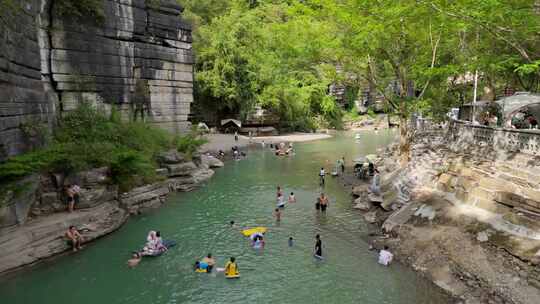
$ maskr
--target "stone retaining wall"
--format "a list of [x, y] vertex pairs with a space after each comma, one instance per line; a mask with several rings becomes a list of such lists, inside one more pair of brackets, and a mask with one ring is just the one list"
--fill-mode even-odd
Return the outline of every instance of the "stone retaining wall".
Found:
[[491, 149], [499, 153], [524, 153], [534, 155], [540, 155], [540, 130], [504, 129], [478, 125], [474, 125], [461, 121], [453, 121], [450, 125], [449, 131], [452, 136], [454, 148], [461, 147], [478, 146]]

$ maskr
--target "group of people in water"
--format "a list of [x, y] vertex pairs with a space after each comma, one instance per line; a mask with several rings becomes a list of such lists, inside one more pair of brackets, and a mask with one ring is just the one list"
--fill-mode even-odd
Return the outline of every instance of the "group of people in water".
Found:
[[[294, 153], [293, 144], [291, 143], [290, 142], [287, 146], [284, 142], [277, 144], [270, 143], [270, 148], [274, 150], [275, 155], [278, 156], [293, 155]], [[265, 145], [264, 140], [262, 143], [263, 148]]]
[[[196, 260], [193, 265], [194, 272], [201, 273], [224, 272], [226, 278], [238, 278], [240, 275], [239, 268], [235, 257], [230, 257], [226, 263], [224, 268], [215, 268], [216, 262], [211, 252], [204, 257]], [[153, 256], [158, 255], [168, 250], [164, 244], [159, 231], [150, 231], [147, 237], [147, 242], [141, 251], [134, 252], [132, 258], [128, 262], [129, 267], [133, 267], [139, 264], [143, 256]], [[281, 221], [284, 209], [287, 204], [293, 204], [298, 202], [293, 191], [285, 198], [283, 189], [278, 184], [276, 192], [276, 206], [273, 215], [277, 223]], [[242, 233], [249, 238], [253, 249], [259, 250], [265, 248], [265, 236], [266, 228], [262, 227], [248, 229], [242, 230]], [[321, 194], [316, 198], [315, 209], [319, 212], [326, 213], [329, 203], [329, 199], [322, 189], [324, 189], [326, 172], [322, 166], [319, 172], [319, 180], [321, 188]], [[383, 265], [387, 266], [393, 261], [393, 256], [386, 245], [384, 249], [380, 250], [379, 255], [378, 262]], [[316, 259], [323, 260], [323, 246], [320, 234], [316, 234], [313, 255]], [[286, 155], [293, 153], [292, 144], [287, 147], [282, 143], [278, 145], [270, 144], [273, 150], [275, 146], [276, 155]], [[75, 250], [80, 247], [80, 239], [78, 239], [77, 232], [71, 232], [70, 236]], [[345, 159], [341, 158], [336, 163], [336, 171], [340, 169], [342, 175], [345, 170]], [[372, 166], [369, 171], [373, 172], [374, 179], [377, 187], [379, 182], [378, 171]], [[234, 147], [232, 149], [234, 159], [240, 157], [238, 148]], [[288, 239], [288, 247], [294, 246], [294, 240], [291, 235]], [[231, 221], [230, 226], [235, 228], [235, 222]], [[220, 150], [220, 156], [225, 154]]]

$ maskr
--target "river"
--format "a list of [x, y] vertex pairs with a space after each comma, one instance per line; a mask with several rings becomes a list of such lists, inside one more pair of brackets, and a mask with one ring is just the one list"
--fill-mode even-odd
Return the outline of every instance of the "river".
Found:
[[[356, 142], [352, 133], [339, 134], [331, 139], [295, 145], [297, 155], [289, 157], [276, 157], [268, 149], [250, 151], [246, 160], [227, 162], [204, 187], [192, 192], [171, 195], [163, 207], [132, 219], [118, 231], [87, 246], [83, 251], [50, 261], [0, 279], [0, 297], [3, 303], [75, 304], [120, 303], [309, 303], [361, 303], [365, 304], [400, 303], [450, 303], [449, 299], [430, 283], [399, 263], [384, 267], [377, 264], [377, 256], [362, 239], [368, 229], [362, 218], [351, 206], [349, 192], [329, 176], [324, 191], [331, 197], [331, 204], [326, 215], [315, 213], [314, 202], [319, 190], [317, 175], [321, 165], [343, 156], [349, 161], [357, 156], [372, 153], [390, 142], [394, 136], [393, 131], [366, 132]], [[175, 239], [178, 245], [159, 258], [145, 258], [136, 269], [128, 269], [125, 264], [130, 252], [143, 244], [147, 233], [151, 229], [160, 230], [165, 239]], [[209, 252], [213, 253], [221, 267], [231, 255], [236, 257], [242, 277], [237, 280], [226, 280], [221, 273], [203, 274], [192, 272], [192, 263]], [[240, 233], [238, 228], [228, 227], [231, 220], [242, 226], [265, 226], [269, 228], [266, 239], [266, 248], [258, 252], [250, 248], [249, 243]], [[287, 194], [294, 191], [298, 203], [288, 205], [284, 210], [281, 223], [277, 224], [271, 214], [275, 205], [275, 190], [279, 183]], [[315, 233], [322, 236], [325, 261], [317, 261], [312, 257]], [[296, 240], [291, 248], [286, 244], [290, 235]]]

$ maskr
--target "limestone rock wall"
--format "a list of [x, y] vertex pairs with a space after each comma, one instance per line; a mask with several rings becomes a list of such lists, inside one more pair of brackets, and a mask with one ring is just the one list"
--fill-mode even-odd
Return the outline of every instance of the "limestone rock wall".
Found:
[[124, 115], [146, 120], [174, 132], [181, 132], [191, 127], [187, 120], [193, 98], [193, 55], [191, 47], [191, 27], [181, 19], [182, 8], [173, 0], [103, 0], [104, 18], [98, 20], [90, 16], [76, 17], [60, 14], [56, 8], [54, 0], [23, 0], [20, 9], [0, 14], [0, 160], [29, 150], [42, 142], [42, 131], [52, 129], [55, 116], [75, 108], [78, 103], [85, 101], [109, 108], [114, 104]]
[[104, 20], [98, 21], [91, 17], [83, 23], [78, 19], [56, 16], [53, 3], [52, 29], [50, 33], [51, 51], [50, 57], [52, 77], [59, 93], [61, 108], [65, 111], [72, 109], [81, 101], [88, 100], [108, 104], [117, 104], [126, 115], [137, 113], [138, 118], [142, 117], [172, 131], [182, 131], [189, 127], [187, 120], [192, 100], [193, 76], [193, 56], [191, 46], [191, 27], [180, 19], [182, 8], [173, 0], [150, 1], [140, 0], [104, 0]]
[[43, 139], [37, 134], [44, 129], [50, 129], [53, 119], [55, 110], [54, 106], [55, 94], [50, 91], [50, 86], [42, 72], [42, 63], [40, 55], [40, 41], [39, 37], [41, 0], [21, 1], [22, 6], [18, 8], [0, 7], [0, 161], [6, 157], [18, 154], [41, 144]]

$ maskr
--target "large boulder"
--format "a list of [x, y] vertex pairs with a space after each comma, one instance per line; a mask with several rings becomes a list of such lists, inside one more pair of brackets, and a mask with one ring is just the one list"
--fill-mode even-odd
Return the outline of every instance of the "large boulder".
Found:
[[126, 209], [132, 214], [138, 213], [140, 211], [151, 208], [159, 207], [162, 203], [164, 201], [164, 197], [169, 193], [169, 188], [167, 183], [161, 182], [135, 188], [126, 193], [120, 194], [120, 203], [122, 207]]
[[14, 268], [33, 263], [37, 261], [70, 249], [64, 237], [66, 231], [70, 225], [76, 226], [83, 236], [85, 242], [89, 241], [109, 233], [115, 230], [123, 224], [127, 218], [127, 213], [113, 204], [105, 203], [84, 212], [60, 213], [44, 217], [40, 217], [16, 229], [11, 228], [7, 228], [0, 233], [0, 273]]
[[177, 164], [182, 162], [185, 160], [185, 156], [181, 153], [176, 150], [171, 150], [159, 153], [158, 158], [157, 156], [158, 161], [162, 164]]
[[91, 208], [100, 204], [104, 202], [115, 200], [117, 196], [118, 190], [116, 186], [107, 186], [102, 185], [98, 186], [85, 188], [81, 188], [78, 200], [75, 205], [75, 209], [82, 209]]
[[192, 162], [184, 162], [186, 163], [174, 164], [169, 164], [165, 166], [167, 168], [169, 177], [188, 176], [190, 176], [196, 169], [197, 171], [197, 166]]
[[209, 168], [219, 168], [224, 166], [224, 163], [220, 160], [213, 156], [209, 155], [201, 155], [201, 161], [202, 165], [206, 165]]
[[353, 208], [356, 209], [363, 211], [368, 211], [371, 209], [372, 205], [369, 201], [365, 200], [365, 198], [359, 198], [354, 201], [354, 205]]
[[39, 184], [39, 175], [32, 175], [11, 185], [4, 193], [0, 193], [0, 228], [12, 226], [25, 223], [29, 215], [31, 207], [34, 203], [36, 194]]

